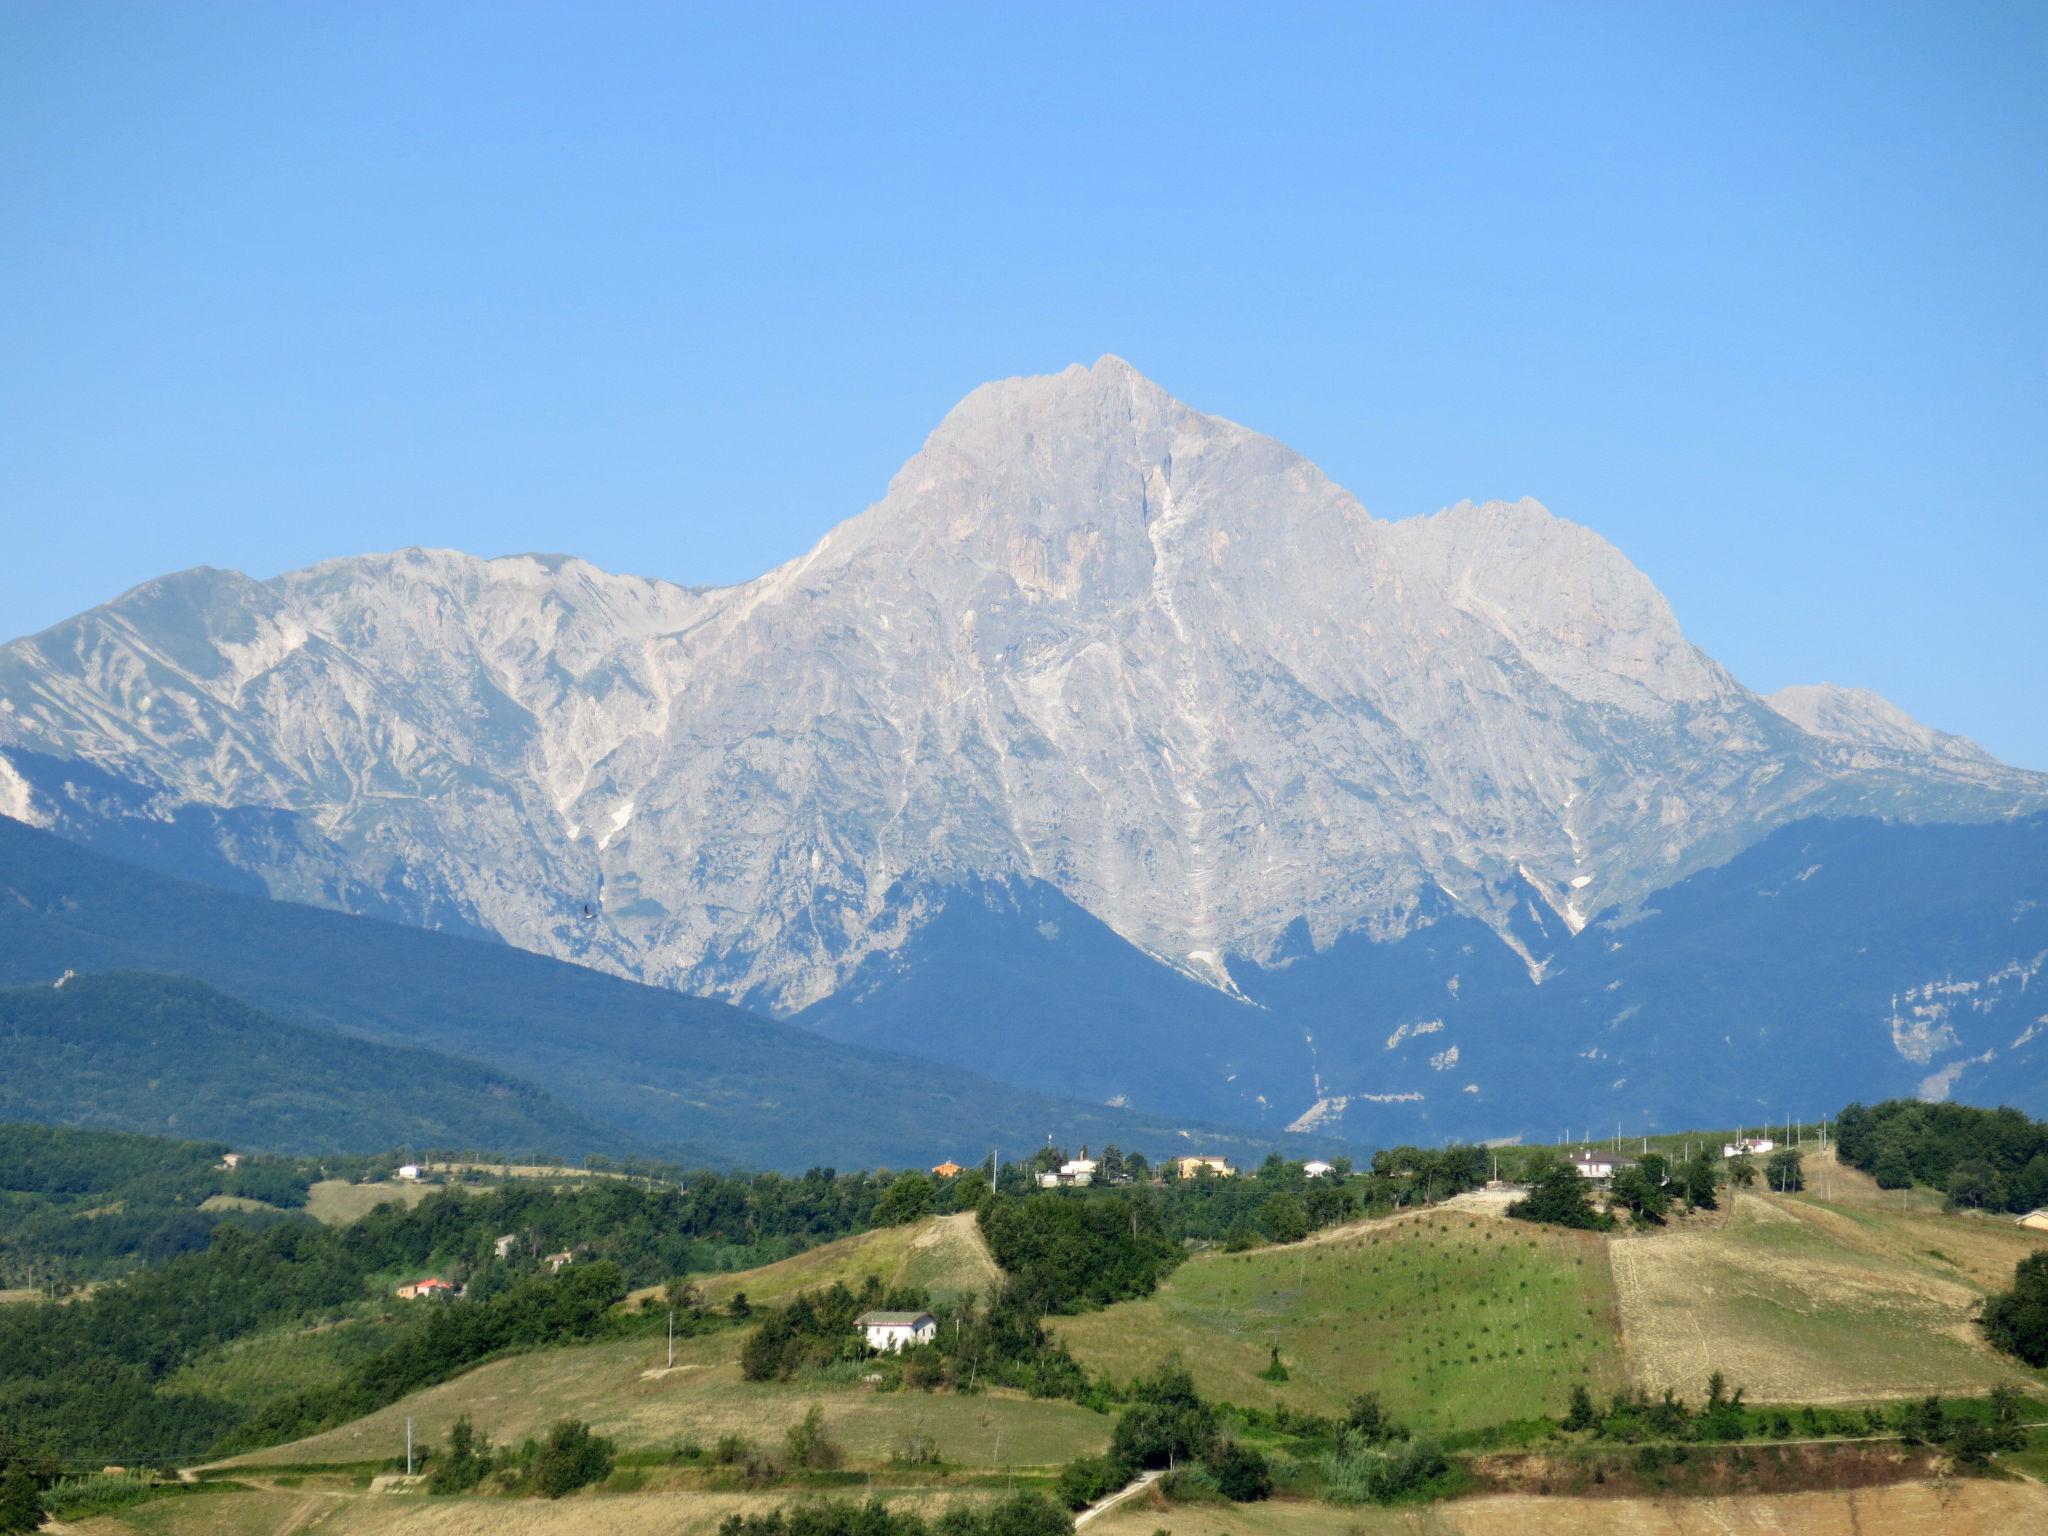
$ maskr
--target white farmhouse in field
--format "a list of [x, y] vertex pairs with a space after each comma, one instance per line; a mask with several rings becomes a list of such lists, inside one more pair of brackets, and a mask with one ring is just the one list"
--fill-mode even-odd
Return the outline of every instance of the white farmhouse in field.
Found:
[[886, 1311], [868, 1311], [856, 1318], [855, 1325], [863, 1330], [868, 1347], [879, 1352], [899, 1352], [904, 1348], [931, 1342], [936, 1332], [936, 1319], [928, 1312]]
[[2038, 1208], [2015, 1219], [2017, 1225], [2033, 1230], [2048, 1231], [2048, 1208]]
[[1754, 1138], [1740, 1137], [1735, 1141], [1724, 1145], [1722, 1154], [1725, 1159], [1743, 1155], [1768, 1153], [1775, 1150], [1776, 1142], [1771, 1137], [1760, 1137]]
[[1309, 1178], [1316, 1178], [1325, 1176], [1334, 1172], [1334, 1165], [1327, 1161], [1317, 1159], [1306, 1162], [1303, 1166], [1304, 1175]]
[[421, 1177], [422, 1171], [419, 1165], [409, 1163], [399, 1167], [396, 1172], [397, 1178], [408, 1181], [418, 1181]]
[[1590, 1179], [1606, 1179], [1611, 1177], [1615, 1168], [1615, 1162], [1606, 1155], [1582, 1150], [1574, 1159], [1572, 1165], [1582, 1177]]

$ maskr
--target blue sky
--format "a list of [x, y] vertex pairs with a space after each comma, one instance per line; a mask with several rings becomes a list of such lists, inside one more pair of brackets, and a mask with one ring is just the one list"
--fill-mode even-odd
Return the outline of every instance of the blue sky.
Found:
[[978, 381], [1119, 353], [1191, 403], [1268, 431], [1310, 455], [1384, 517], [1527, 493], [1611, 538], [1665, 588], [1692, 636], [1756, 688], [1823, 679], [1868, 686], [2016, 761], [2048, 769], [2048, 15], [2036, 4], [1112, 6], [117, 5], [15, 2], [0, 10], [0, 632], [29, 632], [162, 571], [207, 562], [265, 575], [334, 555], [413, 544], [556, 551], [691, 583], [740, 580], [796, 553], [871, 500], [945, 410]]

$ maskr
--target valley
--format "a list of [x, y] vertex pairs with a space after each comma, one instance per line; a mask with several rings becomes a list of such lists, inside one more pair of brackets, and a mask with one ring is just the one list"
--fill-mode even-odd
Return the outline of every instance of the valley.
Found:
[[[1196, 1245], [1148, 1293], [1045, 1318], [1047, 1333], [1098, 1387], [1040, 1393], [1006, 1385], [916, 1387], [888, 1357], [757, 1379], [746, 1349], [760, 1318], [833, 1295], [928, 1296], [946, 1319], [1030, 1275], [1003, 1271], [971, 1210], [872, 1226], [761, 1264], [622, 1289], [593, 1337], [507, 1351], [315, 1432], [184, 1465], [197, 1482], [129, 1507], [63, 1521], [62, 1532], [244, 1536], [292, 1531], [712, 1531], [734, 1513], [764, 1515], [792, 1499], [882, 1495], [896, 1512], [989, 1508], [1010, 1489], [1043, 1489], [1110, 1450], [1126, 1404], [1185, 1363], [1193, 1386], [1276, 1471], [1271, 1499], [1235, 1505], [1169, 1479], [1087, 1524], [1090, 1532], [1546, 1532], [1910, 1530], [1939, 1508], [1953, 1531], [1999, 1532], [2048, 1508], [2037, 1482], [1957, 1474], [1952, 1456], [1896, 1427], [1932, 1394], [1958, 1415], [1981, 1413], [1994, 1387], [2048, 1421], [2048, 1373], [1994, 1352], [1972, 1324], [1977, 1309], [2048, 1236], [1983, 1213], [1940, 1209], [1923, 1190], [1886, 1191], [1815, 1143], [1805, 1148], [1805, 1191], [1723, 1188], [1718, 1207], [1673, 1215], [1667, 1228], [1589, 1233], [1509, 1218], [1506, 1198], [1482, 1189], [1337, 1220], [1293, 1241]], [[273, 1412], [292, 1393], [332, 1391], [447, 1307], [361, 1302], [195, 1352], [161, 1387]], [[402, 1475], [408, 1437], [429, 1469], [466, 1424], [499, 1448], [530, 1444], [570, 1418], [614, 1446], [608, 1478], [562, 1502], [485, 1493], [437, 1495]], [[1432, 1502], [1395, 1508], [1329, 1502], [1330, 1439], [1364, 1390], [1406, 1432], [1449, 1447], [1453, 1471]], [[565, 1212], [640, 1186], [484, 1159], [466, 1186], [364, 1185], [346, 1213], [327, 1195], [323, 1221], [362, 1220], [372, 1196], [404, 1196], [376, 1219], [547, 1188]], [[1570, 1433], [1557, 1428], [1576, 1387], [1598, 1404], [1681, 1398], [1697, 1414], [1716, 1371], [1745, 1392], [1736, 1430], [1679, 1434], [1674, 1459], [1647, 1460], [1672, 1431]], [[1161, 1198], [1187, 1222], [1231, 1190], [1214, 1180], [1158, 1192], [1006, 1194], [1021, 1213]], [[1235, 1192], [1266, 1203], [1306, 1184], [1272, 1165]], [[833, 1446], [829, 1470], [806, 1470], [779, 1457], [805, 1433]], [[661, 1323], [679, 1296], [688, 1316], [670, 1358]], [[2048, 1437], [2009, 1459], [2048, 1466]]]

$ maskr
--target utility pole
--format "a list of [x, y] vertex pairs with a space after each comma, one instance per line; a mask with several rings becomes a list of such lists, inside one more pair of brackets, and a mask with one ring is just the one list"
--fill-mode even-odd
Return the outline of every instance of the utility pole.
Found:
[[667, 1357], [666, 1368], [673, 1370], [675, 1363], [675, 1309], [671, 1306], [668, 1313], [667, 1342]]
[[406, 1468], [407, 1476], [411, 1477], [414, 1472], [414, 1419], [409, 1415], [406, 1420]]

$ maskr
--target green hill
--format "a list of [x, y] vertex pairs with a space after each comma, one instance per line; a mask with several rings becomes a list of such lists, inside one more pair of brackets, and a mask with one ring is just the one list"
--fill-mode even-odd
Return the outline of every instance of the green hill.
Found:
[[[964, 1071], [834, 1042], [728, 1005], [639, 984], [504, 946], [209, 888], [121, 863], [0, 816], [0, 985], [50, 983], [63, 972], [143, 971], [192, 977], [290, 1023], [487, 1063], [486, 1074], [539, 1084], [586, 1117], [665, 1154], [762, 1167], [921, 1165], [1000, 1147], [1007, 1158], [1040, 1148], [1048, 1134], [1076, 1145], [1197, 1146], [1255, 1160], [1276, 1139], [1219, 1132], [1185, 1139], [1183, 1124], [1002, 1087]], [[365, 1135], [356, 1149], [377, 1150], [390, 1139]]]
[[201, 1136], [248, 1148], [295, 1153], [359, 1151], [367, 1147], [487, 1146], [491, 1148], [621, 1152], [634, 1150], [628, 1139], [508, 1074], [435, 1053], [350, 1038], [285, 1022], [188, 978], [134, 973], [76, 976], [61, 986], [0, 988], [0, 1120], [40, 1121], [153, 1134]]

